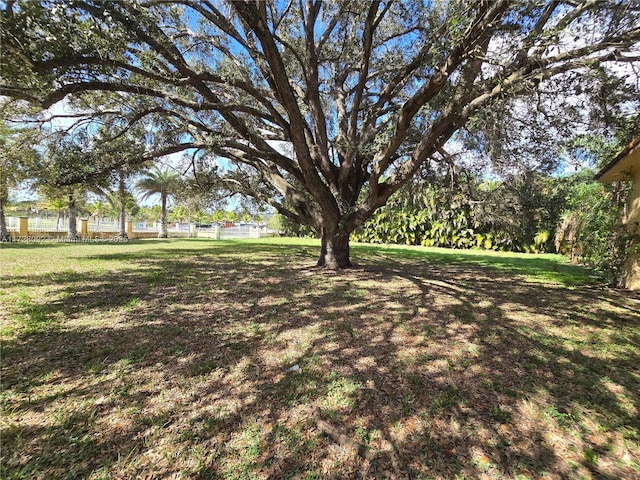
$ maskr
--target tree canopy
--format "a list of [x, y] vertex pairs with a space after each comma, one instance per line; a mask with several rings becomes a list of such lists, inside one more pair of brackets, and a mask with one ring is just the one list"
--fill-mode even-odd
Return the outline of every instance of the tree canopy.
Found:
[[143, 125], [156, 151], [202, 151], [228, 160], [241, 172], [235, 181], [294, 221], [314, 227], [323, 238], [319, 264], [334, 268], [349, 266], [349, 236], [428, 162], [450, 161], [447, 144], [452, 138], [505, 162], [535, 161], [552, 164], [558, 151], [547, 147], [571, 135], [578, 124], [583, 132], [638, 107], [638, 79], [640, 4], [637, 0], [524, 0], [354, 1], [300, 1], [132, 0], [127, 2], [100, 0], [4, 1], [0, 94], [49, 107], [67, 97], [82, 113], [119, 119], [123, 130]]

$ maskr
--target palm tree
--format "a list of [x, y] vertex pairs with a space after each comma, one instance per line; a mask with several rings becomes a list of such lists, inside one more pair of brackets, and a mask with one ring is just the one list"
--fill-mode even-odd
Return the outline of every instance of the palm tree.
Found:
[[160, 194], [160, 216], [161, 230], [157, 238], [168, 238], [166, 218], [168, 197], [172, 195], [176, 190], [178, 186], [179, 176], [178, 174], [167, 169], [163, 170], [155, 167], [147, 173], [146, 177], [142, 178], [137, 184], [137, 188], [144, 192], [142, 198], [143, 200], [153, 195]]
[[99, 199], [88, 206], [90, 216], [95, 218], [97, 222], [97, 230], [100, 231], [100, 226], [103, 219], [105, 215], [109, 214], [109, 205], [104, 203]]
[[127, 182], [132, 173], [122, 168], [116, 172], [116, 177], [117, 189], [111, 191], [103, 192], [115, 215], [118, 215], [119, 233], [119, 237], [124, 239], [128, 238], [126, 231], [126, 215], [133, 216], [139, 208], [136, 199], [129, 191], [127, 187]]
[[188, 208], [183, 205], [178, 205], [173, 208], [171, 212], [170, 212], [176, 222], [180, 223], [184, 223], [184, 220], [190, 218], [190, 213]]
[[117, 196], [119, 207], [119, 227], [120, 231], [119, 236], [124, 239], [128, 238], [126, 231], [126, 175], [124, 169], [117, 170], [118, 186]]
[[225, 211], [225, 215], [224, 218], [226, 222], [231, 224], [235, 223], [238, 217], [237, 213], [234, 211]]
[[212, 217], [213, 222], [220, 223], [222, 223], [224, 221], [225, 215], [225, 211], [217, 209], [213, 214]]
[[56, 227], [56, 231], [60, 230], [60, 225], [64, 212], [67, 211], [69, 215], [68, 234], [69, 239], [74, 240], [78, 240], [76, 221], [76, 217], [80, 210], [86, 202], [86, 190], [79, 186], [53, 187], [49, 185], [40, 187], [39, 193], [48, 199], [47, 206], [57, 211]]
[[77, 229], [76, 217], [78, 212], [79, 203], [84, 203], [84, 198], [77, 192], [71, 191], [67, 193], [68, 205], [69, 219], [68, 236], [69, 240], [78, 240]]
[[66, 200], [60, 197], [53, 197], [47, 202], [47, 206], [55, 210], [57, 214], [56, 223], [56, 230], [57, 232], [60, 228], [63, 217], [64, 212], [67, 208], [68, 204]]

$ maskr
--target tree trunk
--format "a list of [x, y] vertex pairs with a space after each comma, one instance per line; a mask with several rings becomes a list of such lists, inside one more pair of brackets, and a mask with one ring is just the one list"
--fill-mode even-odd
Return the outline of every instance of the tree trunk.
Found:
[[0, 242], [11, 241], [11, 238], [9, 234], [7, 229], [4, 208], [5, 198], [0, 197]]
[[71, 195], [69, 198], [68, 211], [69, 209], [69, 227], [68, 231], [69, 235], [69, 240], [77, 240], [78, 238], [77, 232], [76, 215], [76, 205], [75, 200]]
[[120, 171], [119, 182], [119, 201], [120, 205], [119, 226], [120, 230], [119, 237], [123, 239], [129, 238], [126, 231], [126, 196], [124, 175]]
[[351, 267], [349, 241], [350, 233], [336, 228], [332, 229], [323, 228], [321, 235], [321, 251], [317, 266], [335, 270]]
[[161, 217], [160, 215], [161, 230], [157, 238], [168, 238], [168, 234], [166, 218], [167, 197], [165, 194], [161, 194]]

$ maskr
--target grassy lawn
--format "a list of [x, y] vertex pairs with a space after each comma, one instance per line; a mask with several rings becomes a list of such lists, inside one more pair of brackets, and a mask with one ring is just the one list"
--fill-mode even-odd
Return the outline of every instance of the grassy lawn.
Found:
[[352, 245], [352, 259], [360, 266], [337, 274], [312, 268], [320, 248], [314, 241], [276, 239], [259, 241], [153, 240], [114, 244], [17, 244], [0, 246], [0, 319], [2, 331], [1, 477], [9, 479], [91, 478], [298, 479], [353, 478], [472, 479], [640, 479], [640, 302], [630, 294], [590, 285], [589, 272], [564, 263], [560, 257], [359, 245]]

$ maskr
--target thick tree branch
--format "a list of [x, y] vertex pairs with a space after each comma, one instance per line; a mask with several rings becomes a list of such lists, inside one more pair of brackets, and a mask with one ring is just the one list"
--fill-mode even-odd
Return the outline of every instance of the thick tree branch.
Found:
[[399, 111], [394, 134], [385, 151], [378, 155], [371, 180], [375, 183], [386, 170], [390, 163], [392, 157], [404, 140], [411, 121], [420, 108], [433, 98], [441, 91], [450, 75], [454, 72], [465, 59], [467, 52], [472, 51], [476, 46], [484, 41], [493, 27], [493, 23], [506, 11], [508, 5], [507, 1], [498, 0], [493, 2], [483, 2], [475, 19], [467, 29], [461, 40], [453, 49], [445, 61], [441, 64], [420, 89], [405, 102]]
[[267, 26], [261, 19], [255, 5], [249, 2], [233, 2], [233, 5], [239, 15], [251, 28], [260, 42], [266, 58], [272, 70], [277, 94], [290, 119], [290, 135], [307, 187], [312, 195], [328, 210], [333, 210], [334, 214], [338, 214], [338, 206], [329, 188], [324, 183], [317, 172], [305, 135], [305, 127], [306, 123], [297, 103], [295, 94], [288, 81], [288, 74], [273, 38], [269, 33]]
[[325, 178], [334, 189], [337, 188], [337, 168], [331, 163], [328, 150], [329, 142], [326, 121], [326, 117], [321, 101], [319, 87], [320, 83], [318, 58], [315, 43], [315, 25], [319, 11], [320, 3], [313, 4], [312, 0], [307, 0], [307, 15], [304, 28], [305, 32], [305, 43], [307, 60], [306, 64], [307, 74], [307, 81], [308, 103], [313, 123], [316, 140], [317, 151], [311, 151], [316, 163], [321, 169]]

